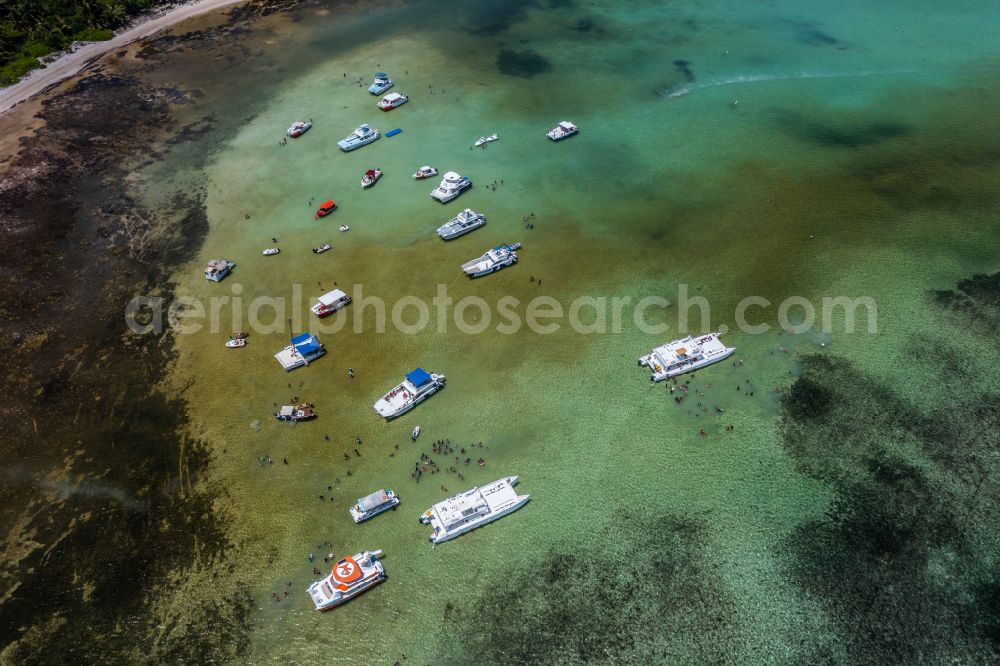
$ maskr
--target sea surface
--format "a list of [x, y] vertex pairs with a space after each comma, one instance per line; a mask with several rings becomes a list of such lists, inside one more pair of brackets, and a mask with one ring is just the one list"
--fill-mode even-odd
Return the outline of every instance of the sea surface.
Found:
[[[259, 20], [228, 54], [217, 44], [206, 58], [180, 50], [174, 64], [141, 75], [202, 92], [182, 114], [212, 109], [212, 128], [147, 168], [147, 201], [163, 201], [179, 186], [203, 189], [208, 231], [200, 248], [174, 277], [176, 294], [218, 309], [220, 326], [175, 335], [176, 355], [162, 385], [187, 402], [187, 434], [207, 447], [215, 516], [231, 545], [224, 558], [196, 561], [148, 612], [174, 618], [238, 591], [252, 599], [246, 663], [432, 663], [764, 663], [983, 660], [997, 657], [996, 527], [988, 522], [997, 498], [928, 443], [942, 409], [982, 436], [955, 435], [955, 441], [989, 443], [1000, 381], [995, 333], [932, 297], [969, 277], [998, 271], [1000, 177], [1000, 6], [983, 2], [471, 2], [309, 4]], [[514, 473], [532, 500], [517, 514], [435, 548], [416, 515], [455, 492]], [[382, 548], [388, 581], [331, 613], [316, 613], [305, 591], [324, 558]], [[669, 338], [721, 329], [736, 355], [677, 383], [653, 384], [635, 360]], [[549, 296], [565, 310], [586, 298], [580, 317], [598, 331], [577, 332], [563, 316], [554, 332], [499, 330], [498, 300], [513, 296], [521, 322], [532, 299]], [[447, 375], [447, 388], [402, 418], [384, 423], [371, 405], [415, 366]], [[317, 331], [329, 352], [310, 366], [285, 374], [272, 356], [297, 332]], [[479, 280], [465, 279], [458, 266], [499, 242], [520, 241], [519, 264]], [[946, 517], [934, 530], [892, 511], [856, 527], [856, 517], [910, 491]], [[470, 176], [475, 187], [443, 207], [427, 195], [438, 181], [410, 177], [424, 163]], [[347, 511], [356, 499], [384, 486], [401, 494], [400, 509], [355, 526]], [[446, 244], [433, 231], [466, 206], [487, 215], [487, 226]], [[391, 320], [392, 306], [406, 296], [427, 303], [431, 320], [418, 332], [402, 332]], [[306, 308], [334, 285], [356, 296], [354, 305], [320, 324]], [[431, 302], [442, 287], [453, 300], [484, 298], [492, 319], [469, 306], [464, 331]], [[383, 114], [365, 89], [383, 69], [410, 103]], [[361, 122], [402, 132], [345, 155], [335, 145]], [[270, 416], [293, 397], [315, 403], [318, 419], [292, 426]], [[824, 298], [872, 299], [878, 315], [860, 309], [854, 325], [835, 307], [823, 327]], [[237, 262], [233, 273], [219, 285], [202, 278], [203, 265], [216, 257]], [[803, 301], [816, 310], [815, 325], [797, 334], [782, 329], [777, 309], [792, 297], [785, 328], [803, 323]], [[747, 315], [767, 332], [740, 331], [736, 306], [749, 296], [767, 300]], [[669, 327], [652, 333], [633, 318], [635, 303], [654, 295], [670, 302], [644, 309], [645, 322]], [[580, 135], [554, 144], [543, 133], [562, 119], [578, 124]], [[971, 469], [996, 470], [996, 455], [970, 448]], [[283, 141], [285, 128], [300, 118], [315, 125], [302, 139]], [[362, 297], [380, 298], [388, 311], [384, 331]], [[852, 585], [857, 570], [875, 568], [889, 580]], [[682, 318], [681, 295], [707, 302], [706, 322], [697, 306]], [[246, 349], [225, 349], [229, 334], [250, 330]], [[443, 470], [412, 478], [425, 453]], [[373, 166], [386, 174], [368, 191], [358, 181]], [[313, 211], [328, 197], [340, 208], [317, 221]], [[628, 298], [616, 331], [609, 302]], [[480, 150], [472, 142], [496, 131], [501, 139]], [[875, 548], [886, 524], [893, 547]], [[886, 625], [868, 632], [874, 607]], [[405, 324], [418, 320], [414, 305], [401, 312]], [[318, 256], [309, 249], [328, 241], [334, 249]], [[210, 620], [189, 631], [221, 632]], [[444, 438], [455, 453], [431, 451]], [[960, 544], [936, 535], [963, 533]]]

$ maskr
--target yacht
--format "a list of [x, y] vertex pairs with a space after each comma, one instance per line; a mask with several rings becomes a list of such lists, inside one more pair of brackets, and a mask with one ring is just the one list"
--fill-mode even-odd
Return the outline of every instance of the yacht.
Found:
[[361, 186], [365, 189], [375, 184], [384, 173], [378, 168], [366, 170], [361, 181]]
[[482, 226], [487, 222], [485, 216], [472, 210], [467, 208], [459, 213], [455, 218], [453, 218], [446, 224], [437, 229], [438, 235], [445, 240], [451, 240]]
[[735, 348], [726, 347], [719, 338], [719, 333], [712, 333], [696, 338], [691, 336], [681, 339], [674, 340], [654, 349], [651, 353], [639, 359], [638, 364], [650, 368], [652, 372], [651, 379], [658, 382], [671, 377], [690, 372], [725, 359], [735, 352]]
[[489, 250], [481, 256], [463, 264], [461, 268], [470, 277], [479, 277], [500, 270], [517, 262], [518, 258], [515, 251], [522, 246], [518, 241], [510, 244], [501, 244]]
[[377, 105], [382, 111], [389, 111], [407, 102], [409, 97], [399, 93], [391, 93], [383, 97]]
[[558, 141], [574, 135], [578, 133], [578, 127], [574, 124], [568, 121], [560, 121], [557, 126], [548, 130], [546, 134], [552, 141]]
[[471, 180], [452, 171], [446, 172], [440, 184], [430, 195], [442, 203], [445, 203], [455, 198], [465, 190], [472, 186]]
[[356, 504], [349, 509], [350, 513], [356, 523], [360, 523], [394, 507], [398, 506], [400, 502], [399, 497], [391, 490], [381, 489], [365, 497], [358, 499]]
[[314, 407], [313, 403], [304, 403], [297, 405], [284, 405], [274, 415], [278, 420], [294, 422], [308, 420], [314, 418], [316, 415], [313, 409]]
[[489, 484], [471, 489], [434, 505], [419, 517], [422, 523], [431, 525], [434, 529], [429, 539], [432, 543], [440, 543], [454, 538], [498, 519], [517, 510], [530, 500], [530, 495], [518, 495], [513, 487], [518, 483], [518, 476], [504, 478]]
[[381, 94], [393, 86], [393, 81], [389, 78], [387, 73], [383, 72], [376, 72], [373, 84], [369, 87], [368, 92], [374, 95], [379, 95]]
[[335, 289], [319, 297], [317, 303], [310, 307], [312, 313], [319, 317], [324, 317], [329, 315], [346, 306], [352, 302], [351, 297], [339, 289]]
[[211, 281], [219, 282], [226, 277], [235, 265], [235, 263], [224, 259], [217, 259], [209, 261], [204, 273], [206, 278]]
[[366, 124], [362, 124], [355, 130], [337, 144], [343, 152], [348, 152], [354, 150], [370, 143], [376, 140], [381, 136], [377, 129], [371, 128]]
[[286, 130], [288, 137], [297, 138], [313, 127], [311, 122], [296, 121]]
[[424, 179], [435, 176], [438, 172], [436, 168], [428, 165], [424, 165], [413, 174], [413, 179]]
[[284, 370], [288, 371], [305, 365], [325, 354], [325, 348], [316, 335], [304, 333], [292, 338], [289, 345], [274, 355], [276, 359]]
[[373, 407], [378, 414], [388, 420], [406, 413], [418, 404], [445, 386], [445, 376], [428, 372], [421, 368], [417, 368], [406, 375], [404, 381], [395, 387], [376, 402]]
[[340, 560], [333, 566], [331, 575], [310, 585], [307, 590], [317, 610], [326, 611], [360, 594], [385, 580], [386, 576], [383, 565], [376, 559], [382, 555], [381, 549], [373, 551], [364, 551]]

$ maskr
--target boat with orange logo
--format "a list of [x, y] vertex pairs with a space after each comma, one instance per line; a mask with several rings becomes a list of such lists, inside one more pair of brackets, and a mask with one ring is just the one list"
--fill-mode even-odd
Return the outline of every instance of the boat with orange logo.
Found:
[[376, 559], [382, 555], [381, 549], [373, 551], [364, 551], [340, 560], [333, 566], [330, 576], [310, 585], [307, 590], [317, 610], [326, 611], [351, 599], [385, 580], [386, 576], [383, 565]]

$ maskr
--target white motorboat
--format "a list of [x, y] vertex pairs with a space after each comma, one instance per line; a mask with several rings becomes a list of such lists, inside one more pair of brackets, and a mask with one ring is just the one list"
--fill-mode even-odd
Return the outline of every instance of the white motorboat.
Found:
[[418, 424], [413, 430], [411, 433], [411, 440], [416, 441], [419, 436], [421, 432], [421, 428]]
[[501, 244], [489, 250], [481, 256], [463, 264], [460, 268], [469, 276], [475, 278], [500, 270], [517, 262], [518, 257], [515, 251], [522, 246], [518, 241], [510, 244]]
[[381, 549], [373, 551], [364, 551], [340, 560], [333, 566], [331, 575], [310, 585], [307, 590], [317, 610], [327, 611], [345, 602], [384, 581], [386, 577], [383, 565], [376, 559], [382, 555]]
[[275, 418], [281, 421], [296, 422], [312, 419], [316, 416], [313, 403], [303, 403], [296, 405], [285, 405], [279, 408], [279, 411], [274, 414]]
[[276, 255], [280, 253], [280, 249], [276, 248], [268, 248], [263, 250], [262, 250], [261, 254], [265, 256], [271, 256]]
[[438, 235], [445, 240], [450, 240], [456, 238], [482, 226], [487, 222], [485, 216], [472, 210], [467, 208], [459, 213], [447, 223], [437, 229]]
[[314, 360], [325, 354], [325, 348], [316, 335], [304, 333], [292, 338], [289, 345], [274, 355], [276, 359], [285, 371], [289, 371], [296, 368], [307, 365]]
[[391, 490], [381, 489], [365, 497], [358, 499], [356, 504], [349, 509], [350, 514], [356, 523], [360, 523], [399, 505], [401, 499]]
[[449, 540], [494, 521], [517, 510], [529, 501], [531, 495], [518, 495], [513, 487], [518, 483], [518, 476], [504, 478], [489, 484], [471, 489], [434, 505], [419, 517], [422, 523], [431, 525], [434, 529], [429, 539], [433, 543], [440, 543]]
[[568, 121], [560, 121], [556, 127], [549, 129], [546, 133], [547, 137], [554, 141], [559, 141], [573, 135], [578, 133], [578, 127], [574, 124]]
[[387, 73], [383, 72], [376, 72], [373, 84], [369, 87], [368, 92], [373, 95], [380, 95], [394, 85], [394, 82], [389, 78]]
[[373, 142], [380, 137], [379, 130], [370, 127], [366, 124], [362, 124], [344, 139], [338, 142], [338, 147], [345, 152], [351, 151]]
[[297, 138], [313, 127], [311, 122], [296, 121], [288, 128], [287, 133], [288, 137]]
[[383, 174], [381, 170], [377, 168], [373, 169], [368, 169], [363, 176], [361, 183], [362, 187], [365, 189], [375, 184]]
[[339, 289], [335, 289], [319, 297], [317, 303], [310, 307], [311, 312], [319, 317], [324, 317], [329, 315], [346, 306], [352, 302], [351, 297]]
[[228, 340], [224, 345], [228, 348], [243, 348], [246, 344], [246, 339], [242, 338], [235, 338]]
[[400, 106], [408, 101], [408, 97], [399, 93], [391, 93], [382, 98], [377, 105], [382, 111], [389, 111]]
[[446, 172], [440, 184], [436, 189], [432, 191], [431, 196], [442, 203], [446, 203], [455, 198], [464, 191], [472, 186], [471, 180], [452, 171]]
[[332, 249], [332, 244], [324, 244], [312, 249], [313, 253], [319, 254], [324, 253]]
[[211, 281], [219, 282], [226, 277], [236, 264], [225, 259], [218, 259], [209, 261], [204, 273], [206, 278]]
[[417, 368], [406, 375], [404, 381], [395, 387], [376, 402], [373, 407], [378, 414], [387, 420], [397, 417], [409, 411], [445, 386], [445, 376], [428, 372], [421, 368]]
[[341, 232], [345, 232], [350, 230], [349, 226], [345, 224], [341, 224], [343, 225], [340, 225], [339, 229]]
[[690, 372], [725, 359], [735, 352], [735, 348], [726, 347], [721, 341], [718, 333], [714, 332], [697, 338], [691, 336], [681, 339], [674, 340], [654, 349], [651, 353], [639, 359], [638, 365], [651, 368], [651, 381], [661, 381], [667, 378]]
[[477, 147], [483, 146], [487, 143], [499, 140], [499, 135], [495, 133], [487, 137], [482, 136], [475, 141], [474, 145]]
[[419, 169], [413, 174], [413, 178], [419, 180], [428, 178], [437, 175], [438, 171], [437, 169], [429, 165], [425, 165]]

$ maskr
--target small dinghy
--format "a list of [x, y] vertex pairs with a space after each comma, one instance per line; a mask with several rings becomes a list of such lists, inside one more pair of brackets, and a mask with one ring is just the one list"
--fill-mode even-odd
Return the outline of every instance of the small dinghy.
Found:
[[350, 230], [349, 226], [345, 224], [341, 225], [340, 225], [339, 229], [341, 232], [345, 232]]
[[329, 244], [324, 244], [320, 246], [312, 249], [313, 253], [320, 254], [330, 250], [333, 247]]
[[489, 142], [497, 141], [499, 138], [498, 134], [495, 133], [487, 137], [481, 137], [475, 141], [474, 146], [478, 147], [482, 146]]
[[413, 178], [419, 180], [428, 178], [437, 175], [438, 171], [437, 169], [428, 165], [424, 165], [413, 174]]
[[243, 348], [246, 344], [246, 339], [248, 334], [245, 332], [240, 332], [235, 335], [228, 340], [224, 345], [228, 348]]
[[280, 250], [277, 248], [269, 248], [262, 250], [261, 254], [265, 256], [271, 256], [279, 254]]
[[413, 430], [411, 433], [411, 440], [416, 441], [419, 436], [421, 432], [421, 428], [418, 424]]
[[373, 169], [368, 169], [363, 176], [361, 182], [362, 188], [367, 188], [375, 184], [382, 175], [382, 171], [377, 168]]

